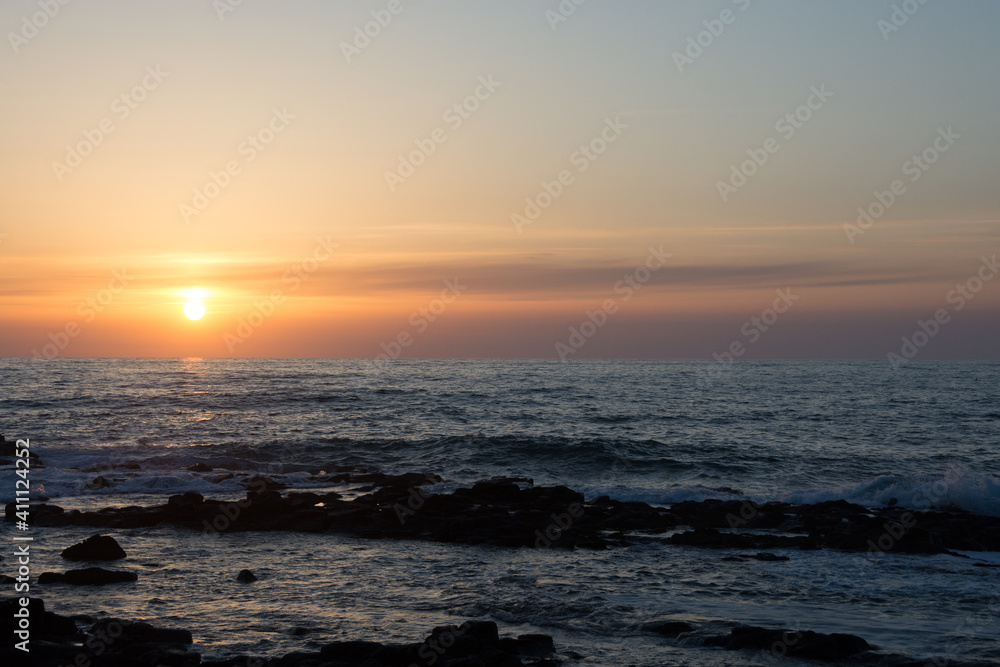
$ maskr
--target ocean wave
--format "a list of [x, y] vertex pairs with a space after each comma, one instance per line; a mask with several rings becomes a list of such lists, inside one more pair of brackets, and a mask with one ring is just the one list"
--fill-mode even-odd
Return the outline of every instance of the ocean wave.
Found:
[[623, 486], [592, 486], [579, 488], [589, 498], [606, 495], [616, 500], [666, 506], [687, 501], [746, 499], [759, 503], [782, 502], [797, 504], [816, 504], [828, 501], [842, 500], [867, 507], [875, 508], [893, 505], [915, 510], [956, 508], [975, 514], [989, 516], [1000, 516], [1000, 476], [955, 468], [942, 475], [883, 475], [852, 486], [807, 489], [791, 491], [776, 489], [749, 488], [745, 491], [725, 486], [686, 485], [668, 488], [631, 488]]
[[798, 491], [786, 494], [782, 499], [788, 502], [812, 504], [829, 500], [843, 500], [870, 507], [884, 506], [891, 503], [911, 509], [921, 509], [955, 507], [980, 515], [1000, 516], [1000, 477], [991, 474], [979, 473], [966, 469], [953, 468], [943, 475], [883, 475], [856, 485], [834, 489], [818, 489]]

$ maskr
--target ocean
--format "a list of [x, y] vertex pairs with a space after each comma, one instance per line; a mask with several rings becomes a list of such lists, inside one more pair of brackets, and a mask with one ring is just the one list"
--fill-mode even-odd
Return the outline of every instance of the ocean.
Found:
[[[534, 360], [55, 359], [47, 362], [1, 358], [0, 431], [8, 438], [28, 438], [45, 467], [32, 470], [32, 493], [70, 510], [163, 503], [171, 495], [193, 490], [212, 498], [237, 499], [246, 492], [240, 473], [260, 473], [296, 489], [345, 489], [316, 482], [315, 475], [347, 467], [392, 473], [433, 472], [445, 480], [430, 490], [447, 491], [495, 476], [529, 477], [538, 485], [563, 484], [586, 494], [660, 505], [711, 498], [810, 503], [841, 498], [867, 507], [952, 508], [1000, 517], [1000, 363], [911, 363], [895, 369], [886, 362], [798, 361], [738, 362], [603, 360], [569, 362]], [[789, 562], [722, 562], [728, 552], [653, 543], [606, 551], [506, 549], [291, 533], [237, 533], [211, 536], [175, 528], [111, 531], [131, 556], [120, 567], [140, 573], [138, 583], [89, 590], [63, 586], [44, 596], [48, 607], [60, 613], [101, 612], [190, 629], [205, 657], [276, 656], [339, 639], [420, 641], [431, 627], [475, 617], [496, 620], [502, 632], [551, 633], [558, 647], [584, 655], [586, 665], [718, 665], [795, 663], [775, 656], [726, 653], [645, 633], [639, 626], [653, 619], [694, 620], [727, 628], [737, 623], [860, 635], [882, 650], [923, 658], [1000, 663], [1000, 577], [998, 553], [968, 552], [969, 557], [883, 554], [875, 558], [832, 551], [775, 551]], [[58, 551], [96, 531], [70, 526], [36, 530], [36, 571], [65, 569]], [[250, 588], [234, 583], [234, 573], [246, 566], [262, 579]], [[5, 499], [13, 499], [14, 478], [9, 467], [4, 476]], [[185, 470], [197, 462], [213, 469], [207, 473]]]

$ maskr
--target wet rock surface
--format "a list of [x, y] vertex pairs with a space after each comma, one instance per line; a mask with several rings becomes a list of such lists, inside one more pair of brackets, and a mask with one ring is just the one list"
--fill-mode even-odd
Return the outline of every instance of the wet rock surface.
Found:
[[[95, 535], [79, 543], [66, 548], [61, 554], [64, 559], [76, 561], [107, 561], [123, 559], [128, 556], [113, 537], [101, 535]], [[62, 514], [61, 510], [56, 514]]]
[[82, 569], [70, 570], [64, 573], [44, 572], [38, 576], [38, 584], [63, 583], [76, 586], [83, 586], [90, 585], [97, 586], [113, 584], [134, 582], [138, 580], [138, 575], [131, 572], [104, 569], [96, 567]]
[[864, 639], [850, 634], [823, 634], [810, 631], [801, 631], [779, 630], [752, 626], [734, 628], [728, 636], [715, 637], [707, 640], [706, 645], [716, 645], [731, 651], [748, 649], [759, 651], [767, 651], [779, 657], [787, 657], [825, 661], [839, 661], [871, 650], [872, 648]]
[[6, 629], [4, 642], [0, 646], [0, 662], [5, 665], [49, 667], [80, 665], [99, 667], [193, 667], [197, 665], [216, 667], [281, 667], [303, 665], [322, 667], [339, 667], [365, 664], [392, 667], [416, 665], [503, 667], [560, 663], [552, 638], [546, 635], [525, 635], [501, 638], [496, 624], [489, 621], [467, 621], [463, 624], [437, 627], [419, 644], [386, 644], [375, 641], [335, 641], [322, 645], [319, 651], [299, 651], [275, 658], [242, 657], [224, 660], [204, 660], [192, 647], [195, 638], [185, 629], [159, 628], [148, 623], [112, 618], [78, 625], [75, 619], [45, 612], [43, 599], [32, 599], [30, 604], [31, 628], [30, 653], [17, 649], [14, 614], [19, 607], [16, 599], [0, 600], [0, 629]]
[[[435, 627], [421, 642], [394, 644], [370, 640], [343, 640], [323, 642], [322, 631], [290, 633], [294, 636], [307, 635], [302, 646], [311, 650], [293, 651], [279, 657], [240, 656], [226, 659], [206, 659], [198, 651], [211, 652], [211, 647], [199, 642], [186, 629], [158, 627], [150, 623], [116, 618], [93, 619], [83, 615], [68, 617], [48, 612], [42, 599], [32, 598], [28, 605], [31, 621], [30, 654], [17, 648], [16, 616], [20, 603], [14, 598], [0, 600], [0, 629], [7, 638], [0, 645], [0, 664], [16, 666], [61, 667], [65, 665], [85, 665], [89, 667], [288, 667], [303, 665], [314, 667], [515, 667], [572, 664], [588, 659], [570, 650], [561, 651], [551, 636], [543, 634], [503, 635], [493, 621], [469, 620], [461, 624]], [[788, 658], [846, 665], [896, 667], [930, 664], [907, 656], [881, 652], [859, 636], [739, 625], [721, 633], [717, 624], [665, 619], [644, 624], [640, 630], [662, 637], [662, 641], [676, 644], [696, 634], [701, 640], [687, 644], [690, 651], [721, 650], [766, 655], [767, 665]], [[953, 662], [955, 667], [979, 663]]]
[[[164, 506], [110, 508], [96, 512], [66, 511], [54, 504], [33, 504], [31, 522], [40, 526], [89, 526], [107, 529], [129, 529], [175, 524], [213, 535], [237, 531], [290, 531], [348, 534], [364, 538], [412, 539], [516, 548], [525, 547], [604, 549], [652, 540], [678, 546], [758, 552], [734, 557], [780, 561], [788, 557], [767, 555], [774, 549], [808, 550], [825, 548], [851, 552], [938, 554], [959, 550], [1000, 551], [1000, 518], [974, 515], [956, 510], [911, 511], [896, 506], [873, 510], [839, 500], [804, 506], [777, 502], [760, 505], [748, 500], [713, 500], [680, 502], [666, 508], [639, 502], [622, 502], [603, 496], [587, 501], [581, 493], [563, 486], [534, 487], [529, 479], [488, 479], [449, 494], [428, 492], [424, 487], [442, 481], [437, 475], [423, 473], [392, 475], [368, 472], [340, 473], [360, 485], [351, 501], [332, 491], [323, 493], [286, 491], [282, 484], [261, 476], [249, 477], [246, 498], [230, 502], [208, 499], [194, 491], [170, 497]], [[105, 540], [96, 537], [66, 551], [67, 559], [100, 560], [125, 557]], [[7, 520], [14, 520], [14, 504], [7, 505]], [[669, 537], [656, 537], [673, 530]]]

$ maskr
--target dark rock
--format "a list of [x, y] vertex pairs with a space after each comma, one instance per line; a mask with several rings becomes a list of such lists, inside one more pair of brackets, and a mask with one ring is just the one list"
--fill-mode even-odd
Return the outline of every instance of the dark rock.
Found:
[[241, 583], [251, 583], [259, 580], [258, 579], [254, 574], [254, 573], [247, 569], [242, 569], [238, 574], [236, 580]]
[[162, 628], [157, 628], [147, 623], [115, 619], [106, 619], [96, 623], [88, 630], [88, 634], [100, 636], [102, 634], [113, 636], [120, 633], [119, 637], [115, 637], [115, 643], [136, 644], [175, 644], [186, 645], [194, 642], [189, 630]]
[[706, 645], [721, 646], [727, 650], [735, 650], [748, 649], [768, 651], [780, 656], [827, 661], [842, 660], [862, 652], [871, 650], [871, 646], [862, 638], [847, 634], [824, 634], [808, 631], [776, 630], [758, 627], [740, 627], [732, 629], [730, 635], [707, 638]]
[[69, 570], [64, 574], [45, 572], [39, 575], [38, 584], [61, 583], [77, 586], [93, 585], [97, 586], [110, 584], [134, 582], [138, 580], [137, 574], [131, 572], [107, 570], [99, 567], [93, 567], [77, 570]]
[[353, 483], [368, 483], [375, 487], [416, 487], [438, 483], [444, 480], [438, 475], [430, 473], [407, 473], [396, 475], [392, 475], [381, 473], [368, 473], [350, 476]]
[[478, 502], [491, 504], [508, 502], [516, 500], [520, 496], [521, 490], [515, 483], [502, 480], [498, 481], [479, 481], [470, 489], [459, 488], [455, 491], [455, 495], [467, 496]]
[[267, 667], [268, 662], [263, 659], [244, 655], [222, 660], [201, 661], [201, 667]]
[[394, 665], [407, 666], [423, 662], [419, 654], [422, 644], [411, 644], [409, 645], [383, 645], [374, 652], [369, 659], [374, 664], [390, 666]]
[[562, 485], [553, 487], [533, 487], [526, 489], [522, 492], [525, 500], [529, 502], [545, 505], [554, 509], [559, 508], [563, 511], [569, 506], [576, 503], [580, 504], [584, 503], [585, 498], [583, 494]]
[[[43, 504], [29, 503], [30, 507], [27, 522], [31, 525], [41, 525], [39, 526], [51, 525], [51, 515], [56, 514], [62, 514], [64, 510], [58, 506]], [[16, 502], [10, 502], [5, 507], [5, 520], [9, 522], [15, 522], [23, 519], [17, 517], [18, 511]], [[59, 519], [54, 519], [57, 523]]]
[[[332, 663], [322, 658], [321, 654], [313, 652], [297, 651], [275, 659], [271, 659], [266, 663], [268, 667], [354, 667], [355, 663], [346, 663], [338, 661]], [[247, 667], [245, 664], [239, 667]]]
[[692, 546], [717, 549], [782, 548], [807, 549], [815, 549], [821, 546], [813, 537], [799, 536], [785, 536], [744, 532], [721, 532], [713, 528], [698, 527], [693, 531], [673, 534], [665, 541], [669, 544]]
[[641, 629], [668, 637], [675, 637], [683, 633], [694, 631], [694, 627], [688, 623], [680, 621], [654, 621], [643, 625]]
[[193, 506], [201, 505], [204, 501], [204, 497], [200, 494], [196, 492], [189, 491], [182, 494], [170, 496], [168, 499], [168, 506], [176, 508], [189, 508]]
[[528, 486], [533, 486], [534, 484], [533, 478], [521, 477], [501, 477], [495, 476], [488, 481], [495, 483], [507, 483], [524, 484]]
[[676, 533], [668, 538], [668, 543], [711, 548], [725, 548], [731, 545], [742, 545], [747, 544], [740, 535], [731, 533], [723, 534], [717, 529], [700, 526], [694, 530], [682, 533]]
[[246, 480], [247, 485], [249, 490], [258, 492], [265, 491], [278, 491], [286, 489], [288, 486], [283, 483], [261, 475], [254, 475]]
[[[40, 598], [31, 597], [27, 606], [31, 624], [32, 653], [41, 641], [49, 642], [66, 641], [74, 637], [79, 633], [72, 618], [62, 616], [45, 610], [44, 601]], [[0, 647], [13, 645], [17, 620], [13, 614], [22, 608], [18, 597], [0, 600], [0, 630], [3, 634], [4, 639], [0, 642]]]
[[215, 484], [222, 483], [220, 482], [228, 480], [234, 478], [234, 474], [230, 473], [226, 473], [212, 478], [211, 482]]
[[740, 558], [752, 559], [760, 561], [771, 562], [788, 561], [791, 559], [786, 556], [780, 556], [769, 553], [763, 552], [750, 555], [741, 555]]
[[[7, 440], [0, 434], [0, 457], [15, 457], [19, 449], [25, 449], [17, 447], [17, 440]], [[36, 453], [30, 450], [30, 444], [28, 454], [29, 458], [37, 460], [34, 463], [40, 463], [40, 462]]]
[[[517, 657], [498, 648], [491, 646], [482, 646], [475, 655], [471, 655], [463, 659], [452, 660], [447, 663], [449, 667], [523, 667], [524, 663]], [[541, 666], [558, 664], [551, 660], [532, 660], [532, 664]]]
[[197, 667], [200, 663], [200, 654], [190, 652], [184, 647], [161, 643], [151, 642], [153, 643], [138, 643], [120, 647], [111, 646], [112, 655], [116, 654], [126, 661], [135, 661], [131, 664], [145, 665], [159, 667]]
[[550, 656], [555, 653], [555, 649], [553, 640], [551, 636], [539, 634], [519, 635], [516, 640], [514, 654], [529, 657], [536, 657], [540, 658]]
[[[165, 505], [65, 512], [55, 505], [32, 504], [30, 522], [42, 526], [92, 526], [105, 530], [149, 527], [163, 524], [183, 526], [203, 532], [266, 531], [333, 532], [369, 539], [412, 539], [513, 548], [601, 549], [657, 540], [666, 544], [765, 553], [780, 549], [832, 549], [859, 553], [877, 551], [918, 554], [942, 554], [957, 551], [1000, 551], [1000, 519], [954, 511], [911, 512], [899, 507], [868, 509], [839, 500], [804, 506], [778, 502], [758, 504], [748, 500], [712, 500], [676, 503], [667, 509], [638, 502], [621, 502], [602, 496], [586, 502], [582, 494], [566, 487], [534, 487], [521, 478], [494, 478], [448, 494], [433, 494], [421, 487], [441, 478], [423, 473], [392, 475], [362, 471], [355, 477], [371, 483], [371, 492], [348, 501], [336, 494], [292, 493], [282, 496], [279, 483], [260, 476], [249, 477], [246, 501], [226, 502], [205, 499], [195, 492], [171, 497]], [[680, 527], [692, 528], [665, 538], [652, 537]], [[13, 502], [6, 507], [7, 521], [17, 521]]]
[[188, 466], [185, 469], [189, 471], [203, 473], [212, 472], [213, 468], [201, 462], [196, 463]]
[[86, 485], [85, 489], [89, 490], [93, 490], [105, 488], [112, 486], [111, 482], [103, 476], [98, 476], [91, 482]]
[[[0, 640], [0, 646], [11, 647], [17, 640], [14, 633], [18, 628], [18, 619], [13, 615], [21, 610], [20, 598], [14, 597], [0, 600], [0, 632], [3, 636]], [[45, 611], [43, 599], [32, 597], [28, 601], [27, 608], [30, 620], [43, 618]], [[42, 635], [42, 629], [35, 629]]]
[[64, 550], [61, 554], [64, 559], [79, 561], [105, 561], [122, 559], [127, 557], [126, 553], [120, 546], [113, 537], [101, 535], [95, 535]]
[[78, 632], [75, 622], [73, 618], [61, 616], [52, 612], [45, 611], [43, 615], [45, 634], [51, 636], [65, 636], [76, 635]]
[[[459, 626], [451, 625], [435, 627], [418, 650], [418, 654], [422, 659], [432, 652], [450, 661], [477, 656], [486, 663], [482, 658], [483, 650], [496, 648], [500, 642], [498, 629], [495, 623], [488, 621], [467, 621]], [[494, 650], [490, 655], [497, 657], [502, 653]]]
[[495, 622], [489, 621], [467, 621], [460, 626], [463, 632], [463, 636], [473, 638], [480, 644], [495, 645], [499, 642], [499, 632], [498, 627]]
[[382, 647], [382, 643], [365, 641], [344, 641], [342, 642], [335, 642], [322, 647], [320, 653], [321, 657], [326, 660], [348, 663], [359, 663], [372, 657], [378, 649]]

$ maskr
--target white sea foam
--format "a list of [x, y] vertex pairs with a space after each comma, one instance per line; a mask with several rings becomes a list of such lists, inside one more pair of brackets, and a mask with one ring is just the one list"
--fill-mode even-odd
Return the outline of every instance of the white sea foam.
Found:
[[827, 501], [842, 500], [868, 507], [885, 507], [895, 500], [897, 505], [908, 509], [959, 508], [975, 514], [1000, 517], [1000, 478], [994, 475], [953, 468], [944, 475], [905, 476], [901, 475], [883, 475], [852, 486], [807, 489], [794, 491], [754, 489], [740, 494], [699, 486], [689, 486], [664, 489], [648, 488], [632, 489], [620, 487], [586, 487], [581, 489], [589, 499], [605, 494], [617, 500], [643, 502], [658, 505], [666, 505], [687, 501], [701, 501], [711, 498], [726, 500], [747, 499], [760, 503], [775, 501], [803, 504], [814, 504]]

